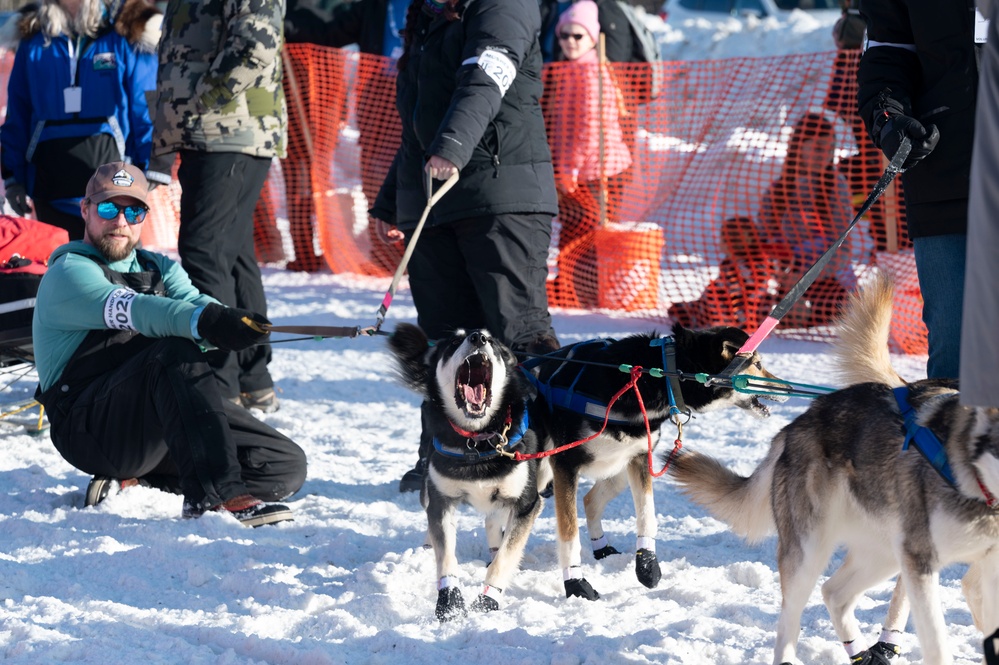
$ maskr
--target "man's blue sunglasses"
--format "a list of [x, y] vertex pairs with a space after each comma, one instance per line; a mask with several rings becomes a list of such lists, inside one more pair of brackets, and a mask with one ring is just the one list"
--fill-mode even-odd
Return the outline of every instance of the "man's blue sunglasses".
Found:
[[112, 220], [116, 219], [119, 213], [123, 211], [127, 223], [132, 225], [140, 223], [144, 221], [148, 208], [141, 205], [120, 206], [112, 201], [108, 200], [96, 204], [97, 212], [102, 219], [108, 220]]

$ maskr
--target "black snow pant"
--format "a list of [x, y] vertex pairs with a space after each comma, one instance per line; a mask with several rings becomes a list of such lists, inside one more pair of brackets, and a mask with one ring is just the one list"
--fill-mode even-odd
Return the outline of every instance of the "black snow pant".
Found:
[[[226, 306], [242, 308], [267, 316], [267, 305], [254, 247], [253, 213], [272, 160], [239, 153], [207, 152], [183, 150], [177, 177], [182, 188], [178, 248], [182, 265], [199, 291], [214, 297]], [[207, 353], [208, 361], [219, 379], [224, 398], [235, 398], [241, 393], [273, 387], [267, 366], [271, 358], [270, 345], [260, 345], [235, 353], [218, 350]]]
[[248, 493], [261, 500], [279, 500], [299, 491], [306, 477], [306, 459], [303, 450], [290, 439], [252, 416], [246, 409], [224, 400], [214, 375], [199, 347], [189, 340], [174, 337], [159, 339], [124, 363], [82, 387], [75, 384], [72, 376], [62, 377], [42, 396], [51, 424], [51, 437], [57, 450], [72, 465], [85, 473], [122, 479], [145, 478], [154, 487], [183, 494], [186, 502], [206, 510], [231, 499]]

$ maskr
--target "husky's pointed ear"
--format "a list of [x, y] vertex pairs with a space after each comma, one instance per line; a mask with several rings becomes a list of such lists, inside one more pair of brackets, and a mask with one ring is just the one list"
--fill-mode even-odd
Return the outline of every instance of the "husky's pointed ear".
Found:
[[722, 341], [722, 357], [726, 360], [730, 360], [736, 356], [741, 347], [738, 345], [726, 340]]
[[393, 334], [388, 338], [389, 347], [396, 359], [398, 372], [401, 380], [409, 388], [422, 394], [426, 393], [429, 373], [428, 354], [430, 347], [426, 334], [417, 326], [407, 323], [400, 323]]
[[418, 326], [407, 323], [400, 323], [393, 334], [389, 338], [389, 346], [396, 356], [402, 358], [415, 358], [423, 356], [429, 348], [429, 342], [427, 336]]
[[693, 331], [685, 327], [680, 322], [674, 322], [671, 328], [671, 333], [670, 333], [678, 345], [691, 339], [693, 335]]

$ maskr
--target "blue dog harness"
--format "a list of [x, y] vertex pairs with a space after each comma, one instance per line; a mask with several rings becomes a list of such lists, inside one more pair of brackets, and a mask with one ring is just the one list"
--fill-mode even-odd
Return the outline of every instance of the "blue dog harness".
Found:
[[948, 461], [945, 449], [936, 435], [929, 429], [919, 425], [916, 421], [916, 412], [908, 401], [908, 386], [903, 386], [892, 390], [905, 424], [905, 438], [902, 451], [908, 450], [910, 443], [914, 443], [916, 447], [930, 463], [940, 476], [957, 490], [957, 483]]
[[[512, 457], [512, 450], [518, 445], [530, 426], [530, 420], [526, 402], [525, 400], [522, 418], [516, 430], [508, 436], [504, 433], [498, 432], [481, 433], [466, 439], [466, 449], [459, 451], [447, 448], [435, 436], [433, 440], [433, 444], [436, 451], [443, 456], [455, 459], [461, 459], [470, 464], [493, 458], [500, 455]], [[492, 450], [480, 451], [475, 446], [478, 441], [486, 441], [497, 438], [500, 440]]]
[[[603, 422], [606, 416], [608, 424], [630, 424], [630, 420], [608, 417], [608, 404], [596, 398], [577, 391], [576, 387], [584, 374], [586, 361], [575, 360], [578, 350], [599, 345], [601, 350], [616, 340], [610, 339], [594, 339], [573, 344], [565, 356], [549, 355], [534, 357], [520, 364], [520, 369], [545, 399], [551, 412], [556, 408], [564, 409], [593, 420]], [[651, 340], [649, 346], [661, 346], [663, 371], [658, 375], [667, 378], [667, 391], [670, 407], [670, 416], [674, 418], [678, 415], [687, 413], [680, 389], [675, 357], [675, 341], [670, 335]], [[543, 362], [561, 360], [561, 364], [545, 382], [540, 379], [531, 371]], [[551, 385], [564, 371], [567, 376], [571, 370], [567, 368], [572, 364], [578, 365], [575, 376], [561, 382], [566, 385]], [[627, 372], [626, 365], [621, 365], [620, 370]]]

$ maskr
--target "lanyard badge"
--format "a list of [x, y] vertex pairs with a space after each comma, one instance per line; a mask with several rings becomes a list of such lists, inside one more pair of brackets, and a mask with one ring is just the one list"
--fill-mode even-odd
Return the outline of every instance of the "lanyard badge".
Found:
[[71, 85], [63, 89], [64, 99], [64, 112], [68, 114], [81, 112], [82, 108], [82, 88], [77, 85], [77, 75], [78, 59], [79, 53], [82, 49], [82, 38], [78, 38], [76, 45], [72, 40], [68, 40], [67, 48], [69, 57], [70, 71], [70, 79]]

